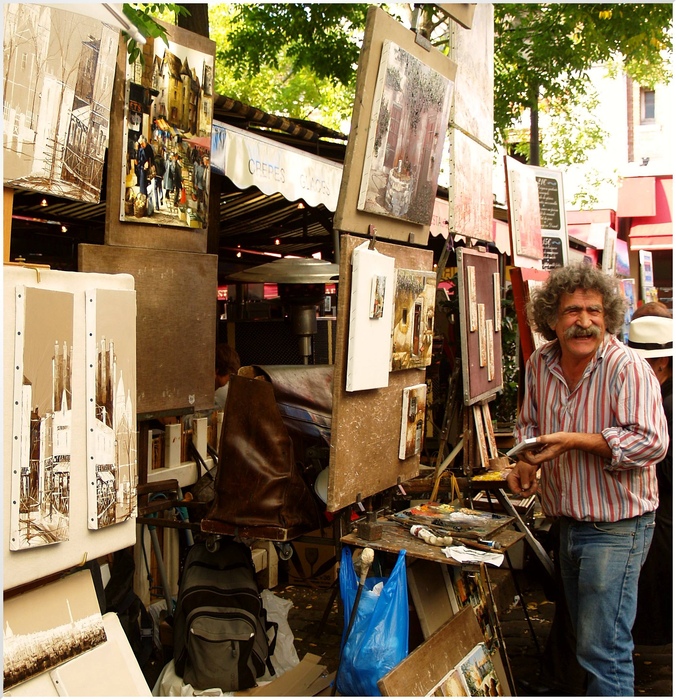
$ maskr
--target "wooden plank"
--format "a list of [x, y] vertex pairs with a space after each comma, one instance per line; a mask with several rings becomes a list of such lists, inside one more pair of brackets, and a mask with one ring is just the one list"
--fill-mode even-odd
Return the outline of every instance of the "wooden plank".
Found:
[[128, 273], [134, 277], [137, 296], [137, 414], [149, 414], [176, 409], [205, 410], [214, 407], [214, 373], [217, 307], [217, 256], [116, 246], [81, 244], [78, 250], [78, 270], [85, 272]]
[[426, 696], [442, 679], [454, 667], [478, 644], [484, 639], [472, 607], [467, 606], [432, 636], [408, 655], [404, 660], [378, 682], [378, 686], [383, 696], [412, 697]]
[[490, 408], [488, 402], [482, 402], [481, 407], [488, 446], [489, 454], [491, 458], [498, 458], [498, 453], [497, 446], [490, 412]]
[[[389, 386], [375, 390], [349, 392], [345, 390], [347, 354], [352, 251], [367, 239], [343, 234], [340, 246], [341, 252], [335, 362], [333, 380], [333, 402], [327, 509], [332, 512], [356, 503], [359, 493], [363, 499], [414, 477], [419, 473], [419, 454], [402, 461], [398, 458], [402, 397], [404, 388], [425, 381], [425, 369], [408, 369], [389, 373]], [[433, 251], [387, 243], [378, 242], [375, 247], [380, 253], [394, 257], [396, 268], [431, 271], [433, 267]]]
[[451, 597], [456, 598], [452, 586], [449, 591], [450, 580], [444, 574], [445, 565], [417, 558], [407, 569], [407, 578], [409, 589], [421, 626], [424, 638], [427, 639], [452, 617], [455, 611], [451, 601]]
[[[408, 556], [461, 567], [461, 564], [443, 554], [441, 547], [427, 544], [422, 540], [413, 536], [401, 525], [385, 519], [378, 519], [378, 524], [383, 526], [383, 533], [381, 539], [372, 541], [365, 540], [358, 537], [356, 531], [342, 537], [341, 542], [353, 546], [362, 548], [367, 546], [377, 550], [385, 551], [397, 554], [402, 550], [406, 550]], [[496, 542], [496, 548], [506, 551], [522, 538], [513, 538], [513, 530], [503, 529], [490, 537]], [[514, 520], [507, 520], [508, 525]]]

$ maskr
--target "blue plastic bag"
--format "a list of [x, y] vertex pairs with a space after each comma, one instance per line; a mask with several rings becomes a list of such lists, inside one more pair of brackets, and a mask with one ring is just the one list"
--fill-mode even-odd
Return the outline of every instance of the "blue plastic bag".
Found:
[[[362, 591], [357, 612], [349, 638], [345, 638], [358, 587], [358, 579], [354, 569], [350, 548], [343, 547], [339, 577], [340, 589], [344, 610], [344, 627], [342, 643], [342, 655], [336, 683], [338, 692], [344, 696], [381, 696], [377, 682], [402, 661], [408, 654], [409, 619], [407, 583], [405, 562], [406, 550], [401, 550], [389, 578], [367, 578]], [[384, 582], [380, 595], [372, 591], [378, 582]]]

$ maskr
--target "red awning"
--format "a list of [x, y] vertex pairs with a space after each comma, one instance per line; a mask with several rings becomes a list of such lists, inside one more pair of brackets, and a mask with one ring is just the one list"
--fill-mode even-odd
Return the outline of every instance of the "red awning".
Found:
[[632, 217], [629, 235], [630, 243], [630, 250], [669, 250], [673, 248], [673, 177], [659, 177], [655, 179], [655, 216]]
[[628, 177], [623, 179], [618, 191], [618, 202], [617, 217], [650, 217], [655, 216], [656, 212], [655, 205], [655, 193], [656, 177]]
[[199, 137], [195, 136], [187, 139], [187, 142], [192, 145], [196, 146], [203, 149], [210, 150], [211, 148], [211, 141], [210, 137]]

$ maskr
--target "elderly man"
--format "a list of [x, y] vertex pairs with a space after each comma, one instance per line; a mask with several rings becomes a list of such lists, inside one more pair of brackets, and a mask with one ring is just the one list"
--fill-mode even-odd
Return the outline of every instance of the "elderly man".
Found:
[[634, 694], [633, 644], [631, 631], [636, 612], [638, 576], [651, 542], [658, 499], [655, 465], [665, 456], [669, 439], [658, 382], [646, 362], [614, 336], [622, 326], [625, 303], [613, 278], [584, 263], [553, 270], [545, 284], [533, 293], [528, 310], [531, 325], [550, 341], [533, 353], [527, 364], [525, 393], [515, 432], [518, 440], [537, 436], [538, 444], [522, 454], [507, 480], [512, 492], [530, 496], [538, 488], [537, 471], [541, 470], [540, 499], [545, 514], [560, 518], [560, 563], [565, 596], [576, 637], [576, 652], [579, 663], [588, 672], [588, 696], [630, 696]]

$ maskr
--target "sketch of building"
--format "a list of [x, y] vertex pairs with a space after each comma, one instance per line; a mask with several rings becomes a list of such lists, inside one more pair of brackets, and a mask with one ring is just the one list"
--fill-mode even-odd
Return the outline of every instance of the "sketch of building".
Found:
[[4, 74], [3, 109], [4, 181], [6, 185], [36, 190], [85, 201], [99, 201], [102, 183], [103, 157], [107, 144], [113, 81], [119, 36], [118, 30], [93, 19], [56, 8], [27, 4], [9, 4], [4, 7]]
[[96, 380], [96, 416], [94, 424], [94, 457], [96, 481], [97, 527], [102, 528], [125, 520], [135, 515], [136, 459], [137, 461], [134, 413], [130, 390], [125, 386], [121, 371], [118, 372], [117, 360], [113, 342], [106, 343], [105, 339], [101, 339], [98, 350]]
[[50, 629], [24, 634], [14, 634], [7, 624], [3, 630], [3, 687], [7, 689], [103, 643], [107, 639], [101, 615], [97, 613]]
[[33, 384], [25, 376], [21, 391], [20, 434], [21, 446], [19, 504], [18, 502], [19, 541], [14, 548], [21, 549], [68, 540], [70, 503], [70, 465], [72, 421], [71, 352], [64, 341], [63, 346], [56, 342], [52, 362], [52, 395], [51, 410], [41, 415], [38, 408], [34, 407]]

